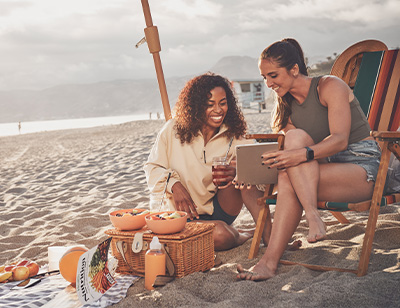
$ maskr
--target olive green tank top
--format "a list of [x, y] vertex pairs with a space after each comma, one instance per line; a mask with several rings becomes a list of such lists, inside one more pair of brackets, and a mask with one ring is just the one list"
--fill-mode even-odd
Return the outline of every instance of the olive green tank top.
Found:
[[[300, 105], [295, 99], [292, 104], [292, 113], [290, 117], [293, 124], [296, 127], [304, 130], [311, 136], [315, 143], [319, 143], [330, 134], [328, 118], [328, 108], [322, 105], [319, 99], [317, 88], [319, 81], [322, 76], [312, 78], [310, 89], [304, 102]], [[355, 143], [369, 136], [371, 129], [365, 115], [360, 106], [358, 99], [356, 97], [350, 102], [351, 116], [351, 126], [348, 144]]]

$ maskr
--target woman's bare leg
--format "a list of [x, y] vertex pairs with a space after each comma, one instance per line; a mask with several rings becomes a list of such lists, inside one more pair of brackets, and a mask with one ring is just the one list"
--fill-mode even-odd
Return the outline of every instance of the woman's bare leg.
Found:
[[[246, 241], [253, 236], [254, 230], [238, 230], [232, 226], [227, 224], [222, 221], [213, 221], [215, 224], [215, 228], [213, 233], [214, 241], [214, 248], [218, 251], [222, 250], [226, 250], [242, 245]], [[241, 193], [237, 188], [236, 190], [232, 184], [226, 188], [218, 190], [217, 195], [218, 201], [222, 209], [228, 214], [232, 216], [237, 216], [240, 212], [242, 208], [243, 204]]]
[[213, 232], [214, 246], [215, 251], [219, 251], [228, 250], [236, 247], [241, 245], [253, 236], [253, 232], [251, 231], [240, 230], [240, 231], [236, 229], [232, 226], [227, 224], [223, 221], [211, 221], [216, 224]]
[[[296, 228], [301, 218], [303, 208], [299, 201], [291, 183], [287, 172], [279, 172], [278, 191], [279, 191], [270, 241], [265, 253], [258, 263], [250, 269], [250, 272], [244, 270], [242, 266], [238, 263], [238, 268], [239, 274], [236, 276], [240, 279], [257, 280], [264, 280], [274, 276], [278, 265], [279, 260], [283, 254], [286, 245]], [[339, 202], [357, 202], [369, 199], [372, 195], [373, 191], [374, 183], [366, 181], [366, 173], [363, 168], [354, 164], [340, 164], [330, 163], [328, 164], [320, 164], [320, 179], [318, 187], [318, 200], [329, 200]]]
[[[287, 169], [290, 180], [298, 198], [305, 212], [305, 215], [309, 225], [309, 233], [306, 239], [310, 242], [315, 242], [324, 239], [326, 236], [326, 230], [325, 225], [320, 217], [317, 208], [317, 193], [320, 177], [319, 162], [314, 160]], [[297, 129], [289, 131], [285, 137], [285, 149], [297, 149], [314, 144], [312, 138], [302, 130]]]
[[[244, 204], [249, 211], [255, 223], [257, 223], [257, 221], [260, 211], [262, 207], [261, 206], [257, 204], [257, 199], [262, 197], [264, 193], [264, 192], [259, 190], [254, 186], [253, 186], [249, 189], [246, 187], [240, 190]], [[267, 246], [269, 241], [271, 229], [271, 225], [268, 219], [267, 222], [264, 227], [264, 229], [262, 235], [262, 239], [265, 246]]]
[[264, 280], [273, 277], [275, 274], [279, 261], [300, 221], [303, 209], [298, 200], [290, 181], [286, 171], [280, 171], [278, 181], [278, 197], [272, 227], [271, 237], [265, 253], [258, 263], [248, 271], [245, 271], [239, 263], [238, 268], [239, 274], [236, 276], [240, 279], [255, 280]]
[[234, 185], [229, 185], [228, 187], [221, 189], [217, 190], [217, 195], [218, 201], [222, 209], [228, 214], [232, 216], [235, 216], [239, 214], [242, 208], [243, 204], [243, 202], [240, 190], [236, 189], [235, 189]]
[[[310, 161], [287, 169], [290, 181], [303, 208], [309, 225], [309, 233], [306, 239], [310, 242], [314, 242], [326, 238], [326, 229], [317, 209], [317, 200], [325, 200], [340, 202], [356, 202], [366, 200], [372, 196], [374, 182], [366, 182], [366, 171], [361, 167], [354, 164], [326, 163], [321, 164], [316, 161]], [[287, 132], [285, 139], [285, 149], [296, 149], [305, 147], [313, 143], [312, 139], [302, 130], [297, 129]]]

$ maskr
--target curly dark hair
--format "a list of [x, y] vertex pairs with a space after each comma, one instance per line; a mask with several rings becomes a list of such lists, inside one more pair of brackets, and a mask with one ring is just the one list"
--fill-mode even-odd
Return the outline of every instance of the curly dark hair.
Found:
[[186, 83], [180, 94], [177, 102], [175, 106], [175, 119], [176, 123], [174, 127], [179, 137], [182, 144], [186, 142], [190, 143], [194, 137], [198, 136], [204, 124], [206, 123], [205, 112], [208, 106], [207, 103], [211, 95], [210, 91], [217, 87], [221, 87], [225, 90], [228, 106], [228, 110], [223, 122], [228, 128], [226, 134], [227, 138], [244, 136], [247, 130], [247, 126], [242, 113], [238, 106], [237, 101], [230, 83], [228, 79], [210, 72], [195, 77]]

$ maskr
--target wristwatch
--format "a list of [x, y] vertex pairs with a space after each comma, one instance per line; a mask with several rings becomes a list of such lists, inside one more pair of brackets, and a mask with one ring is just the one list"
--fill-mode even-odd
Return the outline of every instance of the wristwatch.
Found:
[[307, 147], [305, 147], [307, 151], [306, 152], [306, 156], [307, 162], [313, 160], [314, 158], [314, 152], [311, 148]]

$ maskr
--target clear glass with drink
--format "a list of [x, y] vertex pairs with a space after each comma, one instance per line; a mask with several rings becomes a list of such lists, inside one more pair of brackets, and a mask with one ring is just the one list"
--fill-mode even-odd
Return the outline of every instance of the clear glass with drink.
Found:
[[[216, 171], [225, 170], [225, 168], [219, 168], [222, 166], [229, 166], [229, 162], [226, 160], [225, 156], [217, 156], [219, 157], [214, 157], [212, 161], [212, 170], [213, 172]], [[217, 179], [227, 177], [224, 175], [215, 175], [213, 174], [213, 179]], [[225, 186], [229, 183], [225, 181], [226, 182], [220, 182], [219, 181], [218, 186]]]

